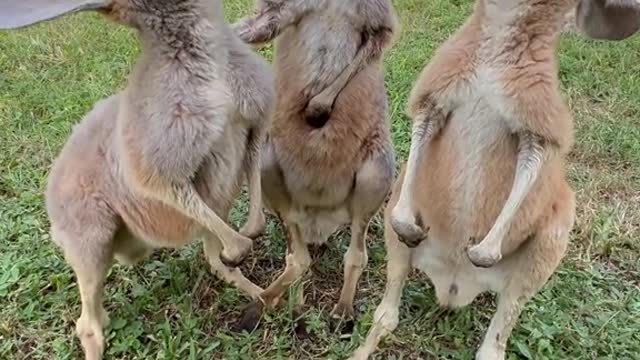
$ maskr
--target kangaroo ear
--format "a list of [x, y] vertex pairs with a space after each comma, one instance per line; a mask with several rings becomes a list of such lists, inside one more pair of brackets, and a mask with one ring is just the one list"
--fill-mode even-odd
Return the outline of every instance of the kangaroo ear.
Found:
[[0, 29], [13, 29], [28, 26], [43, 21], [49, 20], [70, 13], [87, 10], [95, 10], [106, 7], [112, 1], [108, 0], [0, 0]]
[[581, 31], [588, 36], [595, 39], [610, 40], [623, 40], [637, 33], [640, 29], [640, 0], [580, 0], [577, 6], [576, 13], [576, 22]]

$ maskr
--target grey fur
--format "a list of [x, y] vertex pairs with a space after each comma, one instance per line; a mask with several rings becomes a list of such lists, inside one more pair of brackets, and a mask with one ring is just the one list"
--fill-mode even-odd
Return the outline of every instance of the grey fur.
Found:
[[640, 31], [640, 1], [636, 0], [579, 0], [576, 11], [576, 22], [579, 29], [588, 36], [596, 39], [611, 40], [622, 40], [630, 37]]
[[[144, 258], [156, 247], [178, 247], [197, 239], [203, 239], [206, 256], [217, 274], [254, 297], [263, 290], [247, 280], [238, 270], [227, 265], [237, 265], [251, 248], [252, 239], [264, 229], [258, 152], [271, 116], [273, 97], [273, 80], [267, 63], [257, 56], [233, 34], [225, 21], [220, 0], [112, 0], [99, 8], [109, 16], [138, 30], [143, 50], [125, 90], [97, 103], [94, 108], [76, 127], [53, 166], [49, 179], [46, 200], [54, 240], [63, 250], [66, 258], [76, 272], [82, 301], [82, 313], [76, 326], [87, 359], [101, 359], [104, 349], [103, 329], [109, 321], [102, 304], [102, 289], [105, 275], [114, 257], [127, 264]], [[238, 233], [224, 222], [246, 174], [249, 181], [251, 210], [245, 227]], [[26, 20], [24, 26], [78, 10], [86, 0], [64, 0], [64, 7], [52, 6], [49, 13]], [[26, 7], [16, 7], [13, 15], [22, 16]]]

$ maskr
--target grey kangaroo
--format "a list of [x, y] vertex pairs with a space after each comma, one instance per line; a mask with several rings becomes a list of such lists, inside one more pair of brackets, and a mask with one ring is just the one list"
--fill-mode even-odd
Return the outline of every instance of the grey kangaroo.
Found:
[[[233, 34], [225, 20], [220, 0], [23, 0], [3, 3], [0, 9], [0, 29], [18, 28], [80, 10], [98, 10], [114, 20], [137, 29], [143, 50], [125, 90], [97, 103], [92, 111], [77, 125], [54, 165], [49, 177], [46, 199], [53, 239], [61, 248], [76, 274], [82, 302], [82, 311], [76, 327], [87, 359], [101, 359], [105, 346], [103, 331], [109, 320], [102, 303], [104, 279], [114, 257], [124, 263], [133, 263], [144, 258], [156, 247], [179, 247], [197, 239], [203, 239], [205, 254], [214, 272], [252, 297], [257, 297], [263, 290], [247, 280], [236, 267], [253, 246], [251, 238], [261, 233], [264, 226], [258, 151], [271, 116], [273, 99], [273, 82], [269, 66]], [[238, 234], [225, 221], [246, 175], [248, 179], [250, 196], [250, 212], [247, 222]]]
[[579, 28], [585, 35], [595, 39], [610, 40], [623, 40], [628, 38], [637, 33], [640, 29], [640, 0], [579, 0], [576, 10], [576, 22]]

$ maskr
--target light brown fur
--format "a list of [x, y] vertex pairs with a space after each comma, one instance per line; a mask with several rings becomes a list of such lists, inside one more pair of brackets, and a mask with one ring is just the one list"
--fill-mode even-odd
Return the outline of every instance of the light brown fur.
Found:
[[[574, 194], [565, 180], [564, 157], [572, 145], [572, 118], [560, 95], [555, 56], [556, 42], [564, 16], [574, 3], [570, 0], [535, 1], [527, 0], [478, 0], [473, 13], [458, 32], [440, 47], [417, 81], [409, 101], [409, 112], [414, 120], [410, 161], [397, 182], [385, 215], [385, 238], [388, 252], [387, 289], [374, 317], [374, 323], [365, 343], [353, 355], [352, 360], [366, 359], [375, 349], [379, 341], [396, 327], [403, 284], [412, 267], [425, 271], [433, 283], [438, 301], [442, 306], [457, 307], [468, 305], [480, 292], [491, 291], [498, 294], [498, 307], [476, 357], [480, 360], [499, 360], [504, 358], [507, 340], [524, 305], [547, 281], [563, 258], [574, 219]], [[406, 183], [413, 158], [415, 179]], [[408, 191], [408, 196], [402, 201], [402, 191]]]
[[395, 15], [391, 6], [386, 0], [279, 0], [258, 2], [259, 15], [241, 21], [236, 28], [242, 39], [251, 43], [268, 41], [278, 34], [275, 60], [277, 97], [274, 118], [262, 160], [263, 196], [266, 207], [280, 218], [288, 236], [287, 266], [285, 270], [245, 312], [240, 327], [249, 329], [256, 325], [264, 305], [275, 306], [289, 286], [308, 270], [311, 260], [307, 247], [311, 244], [323, 244], [341, 225], [350, 224], [352, 237], [349, 249], [345, 255], [344, 284], [339, 301], [333, 311], [334, 316], [350, 320], [354, 315], [353, 303], [358, 280], [367, 262], [366, 235], [369, 221], [378, 210], [388, 193], [393, 179], [394, 159], [391, 143], [382, 65], [382, 53], [390, 44], [395, 25]]

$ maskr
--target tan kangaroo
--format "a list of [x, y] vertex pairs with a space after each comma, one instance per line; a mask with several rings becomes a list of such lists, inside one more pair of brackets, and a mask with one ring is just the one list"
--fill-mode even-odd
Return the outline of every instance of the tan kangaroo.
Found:
[[[525, 304], [547, 281], [563, 258], [574, 219], [574, 194], [564, 179], [563, 160], [572, 143], [572, 118], [561, 98], [557, 80], [556, 43], [565, 14], [577, 3], [573, 0], [477, 0], [473, 13], [459, 31], [440, 47], [417, 81], [410, 99], [410, 113], [414, 120], [411, 149], [406, 169], [400, 175], [385, 214], [385, 239], [388, 256], [386, 289], [365, 342], [352, 356], [351, 360], [364, 360], [373, 353], [381, 339], [397, 327], [402, 289], [411, 267], [424, 271], [433, 282], [440, 305], [455, 307], [467, 305], [480, 293], [490, 291], [498, 293], [498, 307], [476, 356], [478, 360], [504, 360], [507, 341]], [[578, 26], [588, 36], [599, 39], [620, 40], [630, 37], [640, 29], [640, 5], [637, 0], [581, 0], [575, 9]], [[474, 239], [482, 239], [480, 244], [469, 248]]]
[[504, 359], [507, 341], [524, 305], [547, 281], [563, 259], [574, 220], [574, 194], [565, 180], [564, 159], [572, 143], [572, 117], [560, 94], [556, 61], [556, 43], [565, 15], [576, 3], [572, 0], [477, 0], [473, 13], [461, 28], [441, 47], [419, 77], [410, 97], [409, 111], [413, 121], [412, 141], [408, 162], [397, 182], [385, 215], [385, 237], [388, 254], [387, 285], [383, 299], [375, 312], [374, 323], [365, 342], [353, 355], [354, 360], [365, 359], [374, 352], [380, 340], [397, 326], [402, 288], [411, 268], [420, 269], [428, 275], [435, 288], [438, 304], [449, 307], [461, 307], [471, 303], [478, 294], [489, 291], [499, 294], [497, 309], [476, 356], [478, 360]]
[[[273, 102], [273, 81], [268, 65], [235, 36], [225, 21], [220, 0], [22, 0], [3, 4], [0, 8], [0, 28], [12, 28], [24, 26], [76, 11], [94, 9], [138, 30], [142, 45], [142, 52], [125, 90], [96, 104], [93, 110], [77, 125], [54, 165], [49, 177], [46, 199], [53, 239], [61, 248], [76, 274], [82, 303], [82, 313], [77, 322], [77, 332], [88, 360], [101, 359], [105, 346], [103, 331], [109, 320], [102, 303], [104, 279], [114, 257], [125, 263], [133, 263], [149, 254], [153, 248], [182, 246], [196, 239], [203, 239], [205, 253], [215, 273], [255, 298], [263, 291], [231, 266], [238, 264], [250, 249], [253, 237], [262, 231], [264, 220], [261, 210], [261, 189], [258, 148], [270, 119]], [[224, 221], [239, 192], [245, 174], [249, 182], [251, 204], [248, 222], [239, 234]]]
[[396, 25], [395, 13], [388, 0], [259, 0], [257, 4], [258, 14], [240, 21], [235, 30], [246, 43], [263, 43], [277, 37], [275, 58], [276, 86], [276, 100], [275, 113], [262, 158], [263, 199], [267, 208], [279, 218], [287, 233], [286, 270], [246, 310], [239, 324], [241, 329], [251, 329], [256, 325], [265, 306], [275, 306], [291, 284], [302, 276], [310, 266], [311, 260], [307, 246], [311, 244], [322, 244], [343, 224], [351, 225], [351, 242], [344, 258], [344, 283], [339, 300], [332, 313], [335, 317], [349, 319], [354, 317], [353, 304], [358, 281], [367, 261], [366, 235], [370, 220], [380, 207], [390, 190], [394, 172], [394, 160], [383, 75], [382, 57], [384, 49], [390, 46]]

